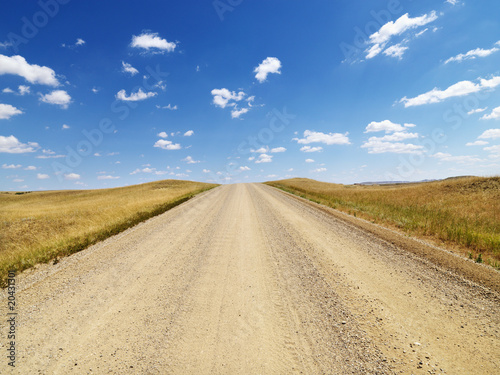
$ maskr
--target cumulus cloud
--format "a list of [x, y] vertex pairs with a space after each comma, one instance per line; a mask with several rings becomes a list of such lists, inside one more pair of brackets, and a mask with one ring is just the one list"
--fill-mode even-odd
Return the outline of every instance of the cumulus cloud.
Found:
[[210, 92], [213, 96], [213, 104], [221, 108], [225, 108], [227, 106], [235, 106], [237, 102], [241, 101], [247, 95], [242, 91], [238, 92], [230, 91], [225, 88], [220, 89], [214, 89]]
[[[468, 51], [469, 52], [463, 54], [459, 54], [446, 60], [444, 64], [447, 64], [451, 62], [461, 62], [465, 60], [475, 59], [479, 57], [486, 57], [500, 50], [496, 47], [491, 47], [493, 48], [487, 49], [478, 48]], [[495, 46], [498, 45], [500, 41], [495, 44]]]
[[393, 57], [400, 59], [402, 59], [402, 57], [405, 52], [408, 48], [408, 47], [403, 45], [400, 43], [389, 47], [383, 52], [386, 56]]
[[194, 131], [193, 130], [189, 130], [185, 132], [184, 135], [185, 136], [187, 136], [188, 137], [193, 135], [194, 133]]
[[96, 178], [99, 180], [110, 180], [117, 179], [121, 178], [119, 176], [105, 175], [101, 175]]
[[482, 119], [480, 120], [498, 119], [500, 119], [500, 106], [495, 108], [494, 108], [490, 114], [486, 114], [480, 118]]
[[169, 135], [165, 132], [161, 132], [157, 134], [160, 138], [167, 138], [168, 136]]
[[3, 89], [2, 92], [3, 93], [14, 93], [14, 91], [8, 87], [7, 87]]
[[58, 86], [59, 84], [54, 71], [47, 67], [34, 64], [29, 64], [23, 56], [16, 55], [10, 57], [0, 54], [0, 75], [6, 74], [17, 75], [22, 77], [32, 84], [39, 84], [53, 86]]
[[236, 109], [236, 108], [231, 111], [231, 116], [234, 120], [234, 118], [238, 118], [243, 114], [247, 113], [249, 110], [249, 108]]
[[44, 179], [48, 179], [51, 177], [47, 174], [42, 174], [38, 173], [37, 175], [37, 179], [43, 180]]
[[136, 48], [140, 48], [144, 49], [148, 51], [155, 51], [160, 53], [167, 52], [173, 52], [177, 45], [173, 42], [169, 42], [165, 39], [161, 38], [157, 33], [151, 33], [145, 32], [137, 36], [135, 34], [132, 38], [131, 47]]
[[268, 74], [281, 74], [280, 70], [282, 66], [280, 60], [275, 57], [268, 57], [260, 64], [254, 70], [255, 74], [256, 72], [255, 78], [261, 83], [266, 81]]
[[329, 145], [347, 145], [351, 144], [348, 137], [348, 133], [343, 134], [339, 133], [330, 133], [326, 134], [321, 132], [317, 132], [309, 130], [305, 130], [302, 139], [294, 138], [299, 144], [322, 143]]
[[33, 166], [26, 166], [28, 167], [24, 168], [24, 170], [31, 171], [37, 170], [37, 167]]
[[249, 171], [252, 169], [247, 166], [241, 166], [239, 169], [239, 170], [244, 171]]
[[40, 101], [50, 104], [59, 105], [62, 109], [67, 109], [69, 105], [71, 102], [71, 96], [64, 90], [55, 90], [48, 94], [42, 95], [41, 94]]
[[287, 151], [285, 147], [275, 147], [277, 148], [273, 148], [269, 151], [272, 153], [279, 153]]
[[181, 149], [181, 145], [179, 144], [174, 144], [172, 141], [161, 139], [162, 140], [158, 140], [154, 145], [154, 147], [156, 147], [167, 150], [177, 150]]
[[18, 153], [27, 153], [34, 152], [40, 148], [39, 144], [35, 142], [29, 142], [25, 144], [19, 141], [15, 136], [12, 135], [7, 137], [3, 136], [0, 136], [0, 152], [17, 154]]
[[490, 129], [485, 131], [477, 138], [480, 139], [495, 139], [500, 138], [500, 129]]
[[467, 111], [467, 115], [471, 115], [476, 113], [480, 113], [485, 111], [489, 108], [486, 107], [485, 108], [481, 108], [473, 109], [468, 112]]
[[368, 124], [365, 130], [365, 133], [379, 132], [384, 132], [385, 136], [374, 136], [370, 138], [362, 144], [361, 148], [367, 148], [369, 153], [373, 154], [384, 153], [397, 153], [420, 154], [424, 152], [424, 146], [401, 142], [408, 139], [414, 139], [419, 138], [419, 133], [409, 133], [407, 128], [414, 128], [415, 124], [404, 124], [404, 126], [400, 124], [394, 123], [388, 120], [385, 120], [380, 122], [372, 122]]
[[71, 127], [66, 124], [63, 124], [62, 127], [63, 130], [71, 129], [69, 128]]
[[19, 85], [18, 88], [19, 95], [23, 96], [30, 93], [31, 90], [29, 86], [23, 85]]
[[188, 164], [193, 164], [200, 163], [200, 161], [195, 160], [190, 156], [188, 156], [185, 158], [181, 160], [185, 162]]
[[325, 168], [318, 168], [313, 170], [310, 172], [317, 173], [324, 172], [328, 170]]
[[500, 76], [494, 76], [490, 79], [480, 79], [478, 83], [476, 83], [469, 81], [461, 81], [451, 86], [444, 90], [441, 90], [437, 88], [413, 98], [404, 97], [399, 101], [407, 107], [416, 106], [433, 103], [439, 103], [449, 98], [465, 96], [474, 93], [489, 89], [492, 89], [500, 85]]
[[302, 146], [304, 147], [300, 148], [300, 151], [309, 153], [312, 152], [319, 152], [323, 150], [323, 148], [321, 147], [316, 147], [306, 146]]
[[20, 114], [24, 113], [23, 112], [17, 108], [11, 105], [7, 104], [1, 104], [0, 102], [0, 120], [3, 119], [9, 119], [13, 116]]
[[[438, 17], [435, 11], [432, 12], [419, 17], [412, 18], [406, 13], [395, 21], [390, 21], [385, 24], [376, 32], [369, 36], [369, 44], [372, 44], [366, 51], [366, 58], [369, 59], [373, 58], [382, 52], [393, 37], [401, 35], [409, 30], [418, 28], [428, 24], [436, 20]], [[400, 44], [393, 48], [385, 55], [391, 56], [400, 57], [407, 48]]]
[[66, 180], [78, 180], [82, 177], [78, 174], [74, 173], [68, 173], [70, 174], [65, 174], [64, 177]]
[[138, 73], [140, 72], [130, 64], [123, 61], [122, 62], [122, 72], [131, 74], [133, 76]]
[[305, 162], [307, 163], [311, 163], [316, 162], [312, 159], [306, 159]]
[[178, 106], [176, 105], [172, 106], [171, 104], [166, 105], [168, 106], [164, 106], [156, 105], [156, 108], [160, 109], [177, 110], [178, 108]]
[[259, 156], [255, 162], [256, 163], [268, 163], [272, 162], [272, 159], [273, 157], [274, 156], [263, 153], [259, 155]]
[[483, 146], [488, 144], [488, 142], [487, 141], [483, 141], [477, 140], [478, 141], [470, 142], [466, 143], [466, 146]]
[[17, 169], [22, 167], [22, 165], [18, 164], [19, 165], [9, 164], [11, 165], [3, 164], [2, 167], [2, 169]]
[[441, 161], [452, 162], [462, 164], [479, 162], [483, 161], [483, 160], [474, 155], [475, 156], [454, 156], [448, 153], [445, 153], [439, 152], [437, 153], [431, 156], [431, 157], [439, 159]]
[[146, 92], [148, 93], [143, 92], [141, 88], [139, 88], [139, 90], [135, 93], [131, 93], [129, 97], [124, 89], [119, 91], [116, 95], [116, 99], [123, 101], [141, 101], [155, 96], [158, 94], [155, 92]]

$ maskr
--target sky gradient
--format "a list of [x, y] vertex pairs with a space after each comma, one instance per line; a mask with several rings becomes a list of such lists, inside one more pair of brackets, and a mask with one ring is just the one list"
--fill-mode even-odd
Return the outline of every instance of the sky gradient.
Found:
[[88, 189], [114, 187], [172, 178], [222, 183], [255, 182], [299, 176], [337, 183], [435, 179], [468, 174], [487, 176], [500, 174], [500, 1], [445, 0], [435, 1], [313, 1], [285, 0], [147, 1], [143, 2], [44, 0], [37, 2], [6, 2], [0, 15], [0, 190]]

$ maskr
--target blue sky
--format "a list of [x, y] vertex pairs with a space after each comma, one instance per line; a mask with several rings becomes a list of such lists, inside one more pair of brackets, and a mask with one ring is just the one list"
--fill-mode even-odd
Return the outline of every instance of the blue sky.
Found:
[[500, 172], [500, 2], [463, 0], [417, 1], [310, 1], [286, 0], [147, 1], [143, 2], [44, 0], [37, 2], [20, 1], [4, 3], [0, 18], [0, 190], [80, 189], [114, 187], [170, 178], [227, 183], [262, 181], [299, 176], [340, 183], [391, 180], [422, 180], [469, 174], [489, 176]]

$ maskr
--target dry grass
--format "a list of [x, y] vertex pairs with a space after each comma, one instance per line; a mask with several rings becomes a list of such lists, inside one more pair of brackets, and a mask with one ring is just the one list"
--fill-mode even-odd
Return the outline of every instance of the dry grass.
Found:
[[475, 177], [466, 177], [433, 182], [413, 184], [362, 186], [334, 184], [299, 178], [269, 182], [267, 184], [354, 215], [391, 227], [395, 227], [408, 233], [426, 238], [466, 255], [478, 261], [485, 261], [496, 268], [500, 268], [500, 177], [483, 178]]
[[167, 180], [121, 188], [93, 190], [33, 192], [23, 194], [17, 193], [0, 193], [0, 283], [4, 282], [8, 269], [24, 270], [38, 263], [51, 261], [78, 251], [149, 218], [159, 214], [185, 201], [196, 194], [217, 186], [212, 184], [174, 180]]

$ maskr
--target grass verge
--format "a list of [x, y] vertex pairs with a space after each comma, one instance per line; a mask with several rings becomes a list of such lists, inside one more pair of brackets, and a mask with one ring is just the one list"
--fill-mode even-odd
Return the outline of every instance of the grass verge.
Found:
[[475, 177], [466, 177], [425, 183], [363, 186], [334, 184], [299, 178], [268, 182], [266, 184], [313, 201], [365, 219], [421, 237], [448, 248], [479, 262], [484, 262], [500, 270], [500, 177], [483, 178]]
[[59, 258], [75, 253], [152, 217], [160, 214], [188, 200], [195, 195], [218, 185], [176, 180], [165, 180], [144, 184], [112, 189], [68, 191], [29, 192], [24, 194], [14, 193], [0, 193], [0, 286], [4, 287], [8, 270], [22, 271], [39, 263], [56, 262]]

